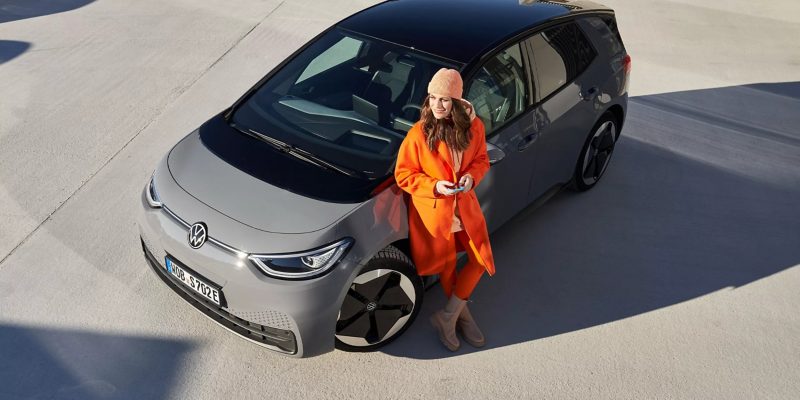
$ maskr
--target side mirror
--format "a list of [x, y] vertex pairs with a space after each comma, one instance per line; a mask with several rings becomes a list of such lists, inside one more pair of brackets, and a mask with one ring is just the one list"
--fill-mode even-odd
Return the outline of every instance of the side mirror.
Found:
[[493, 144], [487, 142], [487, 154], [489, 158], [490, 165], [493, 165], [501, 161], [505, 157], [505, 153], [499, 148]]

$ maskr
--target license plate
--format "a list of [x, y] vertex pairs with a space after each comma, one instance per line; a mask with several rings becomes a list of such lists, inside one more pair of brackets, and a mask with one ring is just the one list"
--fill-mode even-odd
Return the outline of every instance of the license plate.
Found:
[[168, 272], [184, 284], [200, 295], [218, 305], [220, 305], [220, 291], [199, 278], [195, 274], [188, 271], [175, 262], [166, 257], [166, 267]]

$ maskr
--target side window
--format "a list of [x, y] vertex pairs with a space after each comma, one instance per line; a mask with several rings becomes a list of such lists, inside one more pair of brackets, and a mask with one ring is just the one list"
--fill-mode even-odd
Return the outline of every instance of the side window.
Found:
[[475, 107], [476, 114], [484, 123], [487, 135], [524, 111], [527, 103], [526, 88], [526, 76], [522, 53], [519, 44], [515, 44], [489, 59], [467, 85], [465, 98]]
[[572, 22], [551, 28], [533, 36], [529, 40], [533, 51], [537, 72], [540, 98], [545, 98], [579, 75], [586, 69], [597, 54], [586, 36], [576, 23]]

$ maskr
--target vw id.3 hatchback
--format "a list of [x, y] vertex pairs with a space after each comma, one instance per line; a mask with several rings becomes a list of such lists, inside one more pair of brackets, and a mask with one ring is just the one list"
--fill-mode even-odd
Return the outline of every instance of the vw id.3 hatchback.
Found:
[[399, 145], [418, 118], [430, 79], [440, 68], [456, 68], [465, 80], [464, 92], [484, 124], [491, 167], [476, 191], [490, 234], [526, 207], [534, 206], [565, 187], [584, 192], [597, 184], [607, 167], [626, 116], [630, 62], [618, 30], [613, 10], [588, 1], [472, 0], [401, 0], [385, 2], [357, 13], [324, 31], [271, 71], [236, 102], [183, 138], [162, 158], [142, 193], [139, 221], [142, 248], [149, 265], [168, 287], [206, 316], [241, 337], [287, 356], [308, 357], [338, 349], [370, 352], [396, 339], [411, 325], [420, 310], [425, 288], [433, 283], [416, 274], [408, 245], [407, 195], [396, 186], [393, 175]]

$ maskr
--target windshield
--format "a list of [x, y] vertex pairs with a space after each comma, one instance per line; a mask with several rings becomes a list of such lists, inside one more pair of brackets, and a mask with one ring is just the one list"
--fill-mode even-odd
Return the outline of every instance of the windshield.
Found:
[[[443, 67], [458, 69], [460, 65], [403, 47], [335, 28], [316, 41], [271, 78], [235, 111], [230, 121], [238, 127], [253, 130], [313, 154], [321, 159], [358, 173], [349, 179], [374, 180], [391, 174], [399, 147], [408, 131], [419, 118], [420, 105], [427, 95], [427, 85], [434, 73]], [[320, 176], [335, 173], [329, 170], [318, 169]]]

